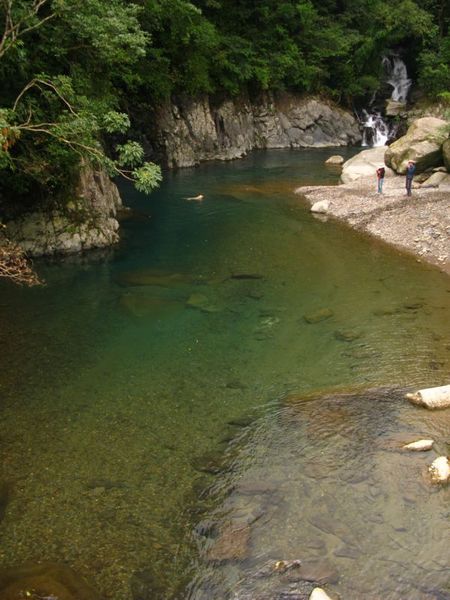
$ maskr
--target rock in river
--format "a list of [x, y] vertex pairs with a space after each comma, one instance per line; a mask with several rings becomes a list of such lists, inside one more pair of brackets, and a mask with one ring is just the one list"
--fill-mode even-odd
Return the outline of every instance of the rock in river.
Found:
[[322, 308], [310, 313], [303, 315], [305, 321], [310, 324], [314, 324], [330, 318], [332, 317], [334, 313], [331, 309], [327, 308]]

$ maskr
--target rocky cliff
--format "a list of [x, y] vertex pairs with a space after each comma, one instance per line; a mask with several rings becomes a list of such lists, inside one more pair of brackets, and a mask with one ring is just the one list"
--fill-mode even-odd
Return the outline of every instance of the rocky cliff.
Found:
[[169, 103], [159, 107], [154, 116], [155, 130], [150, 134], [158, 152], [169, 167], [189, 167], [208, 160], [229, 160], [242, 157], [253, 149], [343, 146], [359, 143], [362, 137], [358, 123], [352, 114], [327, 101], [314, 97], [300, 97], [287, 94], [277, 95], [267, 94], [254, 103], [244, 98], [227, 100], [215, 105], [207, 97], [197, 100], [187, 100]]
[[85, 167], [81, 170], [78, 186], [74, 194], [74, 199], [67, 203], [64, 209], [54, 210], [50, 213], [41, 211], [29, 213], [16, 220], [6, 223], [6, 230], [9, 238], [20, 245], [29, 256], [37, 256], [57, 254], [68, 254], [90, 249], [105, 247], [117, 242], [119, 238], [118, 233], [119, 224], [116, 218], [117, 209], [121, 207], [122, 203], [117, 187], [104, 172], [95, 171], [89, 167]]

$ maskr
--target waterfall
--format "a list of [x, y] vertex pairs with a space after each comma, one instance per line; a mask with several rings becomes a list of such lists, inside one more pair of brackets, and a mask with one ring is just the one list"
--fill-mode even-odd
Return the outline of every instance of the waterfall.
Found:
[[380, 113], [374, 113], [370, 114], [365, 110], [363, 110], [363, 133], [362, 146], [371, 146], [375, 147], [384, 146], [391, 136], [390, 127], [383, 119]]
[[[362, 146], [372, 146], [376, 147], [385, 145], [391, 139], [395, 137], [397, 130], [397, 125], [391, 124], [384, 119], [380, 112], [376, 112], [370, 109], [368, 110], [363, 110], [361, 120], [363, 128], [363, 135]], [[393, 89], [390, 98], [391, 102], [406, 103], [407, 97], [412, 81], [408, 78], [406, 66], [402, 60], [394, 54], [391, 58], [386, 56], [382, 60], [382, 65], [385, 73], [386, 81]], [[375, 93], [370, 103], [371, 108], [375, 102], [376, 94]]]
[[411, 85], [411, 80], [408, 78], [406, 66], [402, 60], [397, 56], [393, 56], [392, 58], [384, 57], [382, 63], [386, 73], [387, 79], [387, 83], [393, 87], [393, 89], [390, 100], [405, 103], [407, 99], [408, 92]]

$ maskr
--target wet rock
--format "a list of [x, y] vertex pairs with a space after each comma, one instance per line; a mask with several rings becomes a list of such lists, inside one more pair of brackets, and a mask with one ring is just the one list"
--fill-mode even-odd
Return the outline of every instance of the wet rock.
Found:
[[242, 560], [248, 557], [249, 553], [250, 537], [250, 527], [246, 525], [237, 526], [234, 522], [229, 522], [222, 527], [214, 544], [208, 553], [208, 560], [215, 562], [220, 562], [238, 560]]
[[422, 439], [414, 442], [411, 442], [401, 447], [405, 450], [412, 451], [426, 451], [431, 450], [434, 444], [434, 440], [430, 439]]
[[336, 330], [334, 333], [334, 337], [338, 340], [340, 341], [351, 342], [356, 340], [360, 338], [362, 333], [354, 330]]
[[314, 324], [331, 318], [334, 314], [332, 310], [328, 308], [323, 308], [316, 311], [303, 315], [305, 321], [310, 324]]
[[[0, 570], [0, 599], [5, 600], [17, 600], [25, 597], [44, 599], [50, 598], [60, 600], [100, 600], [99, 594], [83, 580], [79, 574], [67, 566], [50, 563], [36, 565], [29, 565]], [[26, 596], [27, 592], [34, 595]]]
[[440, 456], [433, 461], [429, 468], [429, 472], [433, 483], [447, 483], [450, 479], [450, 462], [446, 456]]
[[438, 409], [450, 407], [450, 385], [424, 389], [418, 391], [414, 393], [407, 393], [405, 396], [411, 403], [431, 409]]

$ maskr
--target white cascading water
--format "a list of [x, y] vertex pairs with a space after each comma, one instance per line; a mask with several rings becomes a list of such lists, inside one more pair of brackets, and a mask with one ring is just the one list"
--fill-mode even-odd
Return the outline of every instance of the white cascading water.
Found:
[[[379, 112], [373, 113], [363, 110], [362, 115], [363, 135], [362, 146], [371, 146], [375, 147], [384, 146], [395, 134], [396, 127], [386, 123]], [[408, 78], [406, 66], [402, 60], [396, 55], [391, 58], [385, 57], [381, 61], [386, 74], [386, 81], [393, 89], [390, 99], [396, 102], [405, 103], [412, 81]]]
[[381, 60], [387, 76], [387, 83], [393, 87], [393, 90], [391, 96], [391, 100], [398, 102], [405, 103], [407, 99], [407, 97], [411, 84], [411, 80], [408, 78], [406, 66], [402, 60], [399, 57], [395, 56], [391, 58], [385, 57]]

